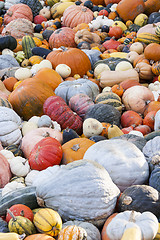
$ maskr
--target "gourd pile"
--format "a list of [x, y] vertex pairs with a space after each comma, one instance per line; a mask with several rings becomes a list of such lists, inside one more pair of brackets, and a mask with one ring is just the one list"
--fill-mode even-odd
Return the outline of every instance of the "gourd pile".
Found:
[[160, 0], [17, 0], [0, 0], [0, 240], [103, 240], [160, 240]]

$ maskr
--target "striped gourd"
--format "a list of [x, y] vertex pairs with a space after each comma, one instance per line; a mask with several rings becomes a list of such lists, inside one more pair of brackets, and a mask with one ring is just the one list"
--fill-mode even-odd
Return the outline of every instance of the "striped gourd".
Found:
[[12, 108], [12, 106], [8, 100], [4, 98], [0, 97], [0, 106], [5, 107]]
[[7, 146], [5, 149], [10, 151], [14, 154], [15, 158], [17, 156], [22, 156], [23, 158], [23, 153], [21, 149], [20, 150], [20, 145], [16, 144], [14, 144]]
[[146, 33], [139, 33], [137, 37], [137, 41], [147, 43], [145, 44], [156, 43], [160, 43], [160, 39], [156, 34]]
[[155, 62], [152, 66], [152, 71], [155, 75], [159, 76], [160, 74], [160, 61]]
[[33, 54], [32, 53], [32, 48], [36, 47], [36, 45], [33, 38], [31, 36], [27, 35], [23, 37], [22, 42], [22, 47], [25, 54], [25, 56], [28, 60]]
[[156, 27], [155, 32], [156, 36], [160, 37], [160, 25]]

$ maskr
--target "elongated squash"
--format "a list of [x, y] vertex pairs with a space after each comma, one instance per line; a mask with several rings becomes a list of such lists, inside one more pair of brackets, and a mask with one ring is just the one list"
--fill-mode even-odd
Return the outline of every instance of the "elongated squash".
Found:
[[158, 43], [159, 44], [160, 43], [160, 39], [156, 34], [146, 33], [139, 33], [137, 37], [137, 39], [139, 42], [143, 42], [147, 44], [154, 43]]
[[31, 36], [27, 35], [23, 37], [22, 42], [22, 47], [25, 54], [25, 56], [28, 60], [33, 54], [32, 53], [32, 48], [36, 47], [36, 45], [33, 38]]
[[11, 232], [9, 233], [0, 233], [0, 240], [15, 240], [24, 239], [25, 238], [25, 234], [19, 235], [17, 233]]
[[139, 75], [136, 70], [132, 69], [128, 69], [130, 70], [122, 71], [103, 71], [100, 75], [100, 86], [103, 88], [108, 86], [112, 87], [113, 85], [118, 84], [124, 81], [125, 80], [129, 79], [134, 80], [139, 82]]

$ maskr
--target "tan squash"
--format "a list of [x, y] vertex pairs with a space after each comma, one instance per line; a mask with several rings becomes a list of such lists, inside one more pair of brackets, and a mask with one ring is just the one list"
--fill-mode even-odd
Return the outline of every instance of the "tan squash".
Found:
[[140, 78], [146, 80], [152, 80], [154, 75], [153, 76], [152, 70], [152, 66], [144, 62], [141, 62], [137, 64], [135, 69], [138, 73]]

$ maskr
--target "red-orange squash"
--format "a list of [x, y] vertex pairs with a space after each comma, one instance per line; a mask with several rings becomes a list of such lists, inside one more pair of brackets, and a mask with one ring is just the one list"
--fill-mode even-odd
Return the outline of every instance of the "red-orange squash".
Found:
[[88, 8], [84, 6], [71, 5], [64, 11], [63, 15], [63, 19], [62, 24], [67, 27], [73, 28], [77, 26], [78, 24], [83, 23], [87, 23], [87, 24], [91, 22], [92, 21], [94, 16], [93, 17], [93, 12]]
[[76, 44], [74, 40], [75, 36], [75, 31], [72, 29], [68, 27], [63, 27], [58, 29], [53, 32], [49, 39], [49, 46], [51, 49], [55, 48], [59, 48], [60, 46], [71, 47], [76, 47]]
[[6, 25], [11, 22], [11, 21], [19, 18], [23, 18], [28, 20], [32, 22], [33, 20], [33, 16], [31, 8], [27, 5], [25, 4], [21, 4], [21, 3], [19, 4], [15, 4], [9, 8], [4, 16], [4, 24]]
[[52, 63], [52, 67], [55, 69], [58, 64], [64, 64], [68, 65], [71, 69], [71, 75], [69, 76], [74, 76], [75, 74], [79, 74], [82, 78], [86, 73], [87, 71], [91, 69], [91, 63], [88, 57], [84, 52], [77, 48], [69, 48], [61, 47], [61, 49], [55, 50], [51, 52], [48, 54], [46, 59], [50, 61]]
[[138, 14], [139, 16], [139, 14], [144, 12], [145, 4], [144, 6], [144, 1], [142, 0], [121, 0], [118, 4], [116, 10], [121, 18], [126, 22], [128, 20], [129, 20], [133, 21]]

